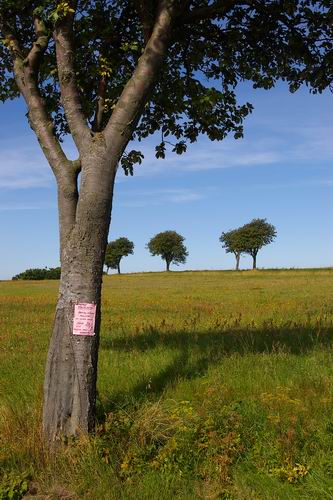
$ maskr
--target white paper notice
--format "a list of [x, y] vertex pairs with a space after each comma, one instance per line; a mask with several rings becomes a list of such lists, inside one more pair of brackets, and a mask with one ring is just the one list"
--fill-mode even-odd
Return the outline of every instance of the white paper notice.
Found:
[[96, 304], [90, 303], [81, 303], [75, 305], [73, 327], [73, 335], [94, 336], [95, 334], [94, 330], [95, 328]]

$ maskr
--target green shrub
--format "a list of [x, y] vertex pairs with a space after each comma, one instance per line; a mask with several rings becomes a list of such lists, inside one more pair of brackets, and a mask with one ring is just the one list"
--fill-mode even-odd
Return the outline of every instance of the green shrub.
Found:
[[26, 473], [20, 474], [9, 472], [10, 473], [5, 473], [0, 482], [0, 500], [19, 500], [28, 492], [29, 488], [29, 484], [30, 476]]
[[52, 279], [56, 279], [54, 280], [60, 279], [61, 269], [60, 267], [53, 268], [49, 268], [45, 267], [46, 268], [36, 268], [28, 269], [25, 271], [14, 276], [11, 280], [37, 280]]

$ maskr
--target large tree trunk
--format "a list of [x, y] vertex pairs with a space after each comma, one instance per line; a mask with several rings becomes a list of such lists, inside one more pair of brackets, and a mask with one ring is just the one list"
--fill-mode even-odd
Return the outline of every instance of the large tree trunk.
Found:
[[170, 270], [170, 263], [167, 259], [166, 261], [166, 271], [169, 272]]
[[[61, 271], [60, 291], [56, 311], [53, 332], [49, 348], [44, 385], [44, 405], [43, 426], [46, 437], [53, 442], [60, 434], [71, 435], [91, 430], [94, 424], [96, 395], [96, 387], [100, 318], [101, 289], [104, 258], [110, 221], [114, 174], [110, 174], [111, 168], [105, 169], [105, 160], [95, 156], [86, 160], [88, 163], [82, 173], [81, 187], [74, 220], [71, 224], [62, 219], [61, 196], [59, 200], [61, 235], [66, 235], [66, 241], [62, 237], [61, 256]], [[73, 335], [74, 306], [78, 303], [96, 304], [96, 322], [93, 336]], [[89, 163], [93, 164], [94, 172], [90, 167]]]
[[256, 267], [256, 259], [257, 255], [255, 253], [253, 256], [252, 254], [253, 260], [253, 268], [255, 271]]
[[118, 274], [121, 274], [120, 266], [120, 262], [119, 261], [117, 266]]

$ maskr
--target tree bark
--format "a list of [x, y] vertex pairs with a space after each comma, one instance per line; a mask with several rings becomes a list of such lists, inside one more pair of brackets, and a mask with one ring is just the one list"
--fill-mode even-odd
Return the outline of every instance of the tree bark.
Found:
[[120, 267], [120, 263], [119, 261], [117, 266], [118, 274], [121, 274]]
[[255, 253], [253, 256], [252, 254], [253, 260], [253, 268], [254, 270], [257, 269], [256, 264], [256, 259], [257, 255]]
[[166, 264], [166, 271], [169, 272], [170, 270], [170, 263], [167, 259]]
[[235, 270], [237, 271], [239, 270], [240, 254], [235, 254], [236, 260], [236, 265]]
[[[61, 196], [59, 200], [60, 222], [60, 235], [66, 234], [66, 240], [62, 239], [61, 252], [61, 269], [60, 292], [57, 304], [52, 337], [50, 343], [45, 376], [43, 426], [45, 435], [49, 441], [55, 441], [62, 435], [73, 435], [91, 430], [94, 426], [100, 317], [101, 290], [104, 259], [110, 222], [113, 188], [116, 168], [106, 168], [105, 158], [96, 151], [82, 162], [83, 168], [79, 198], [77, 204], [74, 225], [62, 216]], [[95, 336], [85, 336], [73, 335], [73, 326], [74, 306], [78, 303], [96, 303]], [[68, 214], [68, 206], [64, 204], [65, 214]]]

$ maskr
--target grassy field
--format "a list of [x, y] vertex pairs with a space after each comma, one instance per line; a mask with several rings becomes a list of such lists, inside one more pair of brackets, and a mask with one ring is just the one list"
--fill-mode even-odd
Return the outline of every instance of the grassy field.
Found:
[[0, 478], [0, 498], [10, 498], [10, 488], [19, 499], [26, 490], [33, 498], [132, 499], [333, 499], [333, 270], [291, 270], [282, 271], [150, 273], [105, 277], [103, 296], [103, 317], [99, 366], [98, 424], [94, 435], [64, 443], [56, 454], [50, 455], [43, 445], [40, 428], [41, 416], [43, 372], [57, 293], [57, 282], [0, 282]]

